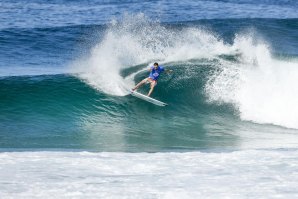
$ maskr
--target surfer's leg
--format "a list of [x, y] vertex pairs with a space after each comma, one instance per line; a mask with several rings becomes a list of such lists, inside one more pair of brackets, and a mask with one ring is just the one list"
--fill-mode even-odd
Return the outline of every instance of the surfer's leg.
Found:
[[143, 79], [141, 82], [140, 82], [132, 89], [133, 91], [137, 89], [144, 84], [145, 84], [148, 78]]
[[149, 97], [153, 91], [155, 86], [156, 86], [156, 81], [151, 81], [150, 84], [150, 89], [147, 96]]

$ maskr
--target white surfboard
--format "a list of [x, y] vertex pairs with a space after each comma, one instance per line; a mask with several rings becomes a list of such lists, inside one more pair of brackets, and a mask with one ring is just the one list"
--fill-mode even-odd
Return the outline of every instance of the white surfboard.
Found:
[[169, 105], [165, 103], [155, 99], [142, 94], [135, 91], [129, 91], [132, 93], [130, 94], [138, 98], [154, 104], [160, 106], [164, 106]]

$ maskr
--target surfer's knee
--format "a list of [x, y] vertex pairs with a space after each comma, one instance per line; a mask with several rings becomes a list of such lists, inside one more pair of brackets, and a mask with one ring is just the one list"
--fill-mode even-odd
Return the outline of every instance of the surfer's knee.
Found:
[[141, 81], [142, 83], [146, 83], [148, 78], [146, 78]]
[[155, 86], [156, 85], [155, 82], [151, 82], [150, 87], [153, 89]]

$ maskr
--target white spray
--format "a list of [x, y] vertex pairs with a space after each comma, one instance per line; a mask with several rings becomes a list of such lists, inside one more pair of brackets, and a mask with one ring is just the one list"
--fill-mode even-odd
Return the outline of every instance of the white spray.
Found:
[[263, 42], [254, 42], [254, 35], [243, 35], [241, 36], [236, 36], [233, 47], [238, 50], [241, 55], [240, 62], [236, 64], [226, 63], [221, 66], [222, 70], [210, 77], [209, 81], [206, 86], [206, 91], [211, 102], [215, 102], [232, 103], [236, 105], [239, 110], [241, 119], [252, 121], [259, 123], [266, 123], [284, 126], [291, 128], [298, 128], [298, 105], [297, 101], [298, 97], [298, 64], [293, 61], [277, 60], [272, 57], [269, 46]]
[[124, 79], [120, 74], [121, 70], [137, 65], [152, 63], [156, 61], [162, 62], [168, 62], [186, 60], [196, 58], [200, 58], [211, 57], [216, 54], [229, 50], [217, 37], [205, 31], [198, 28], [184, 28], [180, 30], [172, 30], [161, 25], [157, 22], [152, 22], [142, 14], [137, 15], [125, 15], [121, 21], [112, 21], [102, 41], [94, 47], [86, 61], [80, 61], [75, 65], [79, 65], [80, 77], [95, 88], [105, 93], [112, 95], [119, 95], [121, 96], [126, 94], [125, 88], [130, 88], [136, 83], [131, 79]]

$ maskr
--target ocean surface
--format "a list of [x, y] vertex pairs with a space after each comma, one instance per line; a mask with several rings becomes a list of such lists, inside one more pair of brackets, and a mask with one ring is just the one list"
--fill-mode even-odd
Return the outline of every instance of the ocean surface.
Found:
[[[0, 0], [0, 198], [298, 198], [298, 172], [298, 0], [188, 0], [184, 1], [152, 0], [145, 1], [125, 0], [79, 0], [75, 1], [59, 0], [46, 1], [38, 0]], [[165, 107], [159, 107], [129, 95], [127, 91], [148, 75], [148, 69], [155, 61], [174, 72], [162, 74], [151, 97], [170, 104]], [[146, 94], [150, 88], [147, 84], [138, 91]]]

